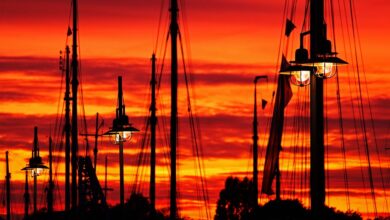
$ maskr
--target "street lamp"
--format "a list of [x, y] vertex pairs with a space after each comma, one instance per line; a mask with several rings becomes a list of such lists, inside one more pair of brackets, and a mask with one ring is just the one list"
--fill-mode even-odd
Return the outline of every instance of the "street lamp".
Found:
[[45, 169], [49, 168], [43, 164], [42, 159], [39, 155], [38, 140], [38, 128], [34, 126], [34, 143], [32, 152], [32, 156], [29, 160], [29, 164], [21, 170], [30, 171], [31, 175], [34, 179], [34, 186], [33, 199], [33, 203], [34, 213], [37, 212], [37, 176], [41, 175]]
[[[282, 67], [280, 73], [292, 75], [297, 85], [304, 86], [310, 84], [310, 200], [312, 213], [315, 218], [322, 219], [324, 213], [326, 189], [325, 182], [325, 166], [324, 122], [324, 87], [323, 83], [324, 79], [333, 77], [337, 72], [336, 66], [347, 64], [347, 62], [337, 57], [337, 53], [332, 51], [331, 41], [327, 40], [327, 27], [324, 14], [325, 5], [324, 0], [310, 0], [310, 30], [300, 34], [300, 46], [295, 53], [295, 61], [290, 61], [291, 65], [283, 58]], [[308, 50], [303, 47], [303, 37], [310, 34], [310, 59]]]
[[331, 41], [324, 39], [319, 48], [320, 52], [313, 56], [309, 58], [308, 50], [304, 48], [303, 44], [303, 40], [304, 36], [312, 33], [309, 31], [301, 33], [300, 38], [300, 48], [297, 49], [295, 53], [295, 60], [288, 63], [281, 69], [280, 74], [291, 75], [291, 80], [293, 84], [300, 86], [305, 86], [310, 84], [310, 76], [312, 72], [316, 77], [325, 79], [333, 77], [336, 73], [336, 67], [339, 65], [344, 65], [349, 63], [337, 57], [337, 53], [331, 51]]
[[108, 136], [112, 139], [113, 143], [119, 145], [120, 179], [120, 203], [122, 207], [124, 204], [124, 164], [123, 147], [123, 143], [130, 140], [133, 132], [138, 132], [140, 131], [129, 123], [129, 119], [125, 112], [125, 107], [123, 97], [122, 82], [122, 78], [120, 75], [118, 78], [118, 106], [116, 110], [116, 117], [113, 121], [113, 126], [103, 135]]
[[43, 164], [42, 159], [39, 155], [38, 141], [37, 132], [37, 127], [35, 127], [34, 130], [34, 144], [31, 158], [29, 159], [29, 163], [21, 170], [26, 170], [31, 172], [31, 176], [33, 177], [40, 176], [46, 168], [47, 169], [49, 168]]

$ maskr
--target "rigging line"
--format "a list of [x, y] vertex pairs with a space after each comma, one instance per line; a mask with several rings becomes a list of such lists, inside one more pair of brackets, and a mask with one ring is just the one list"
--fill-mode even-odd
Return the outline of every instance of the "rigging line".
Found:
[[[57, 136], [60, 129], [58, 126], [60, 118], [60, 103], [62, 103], [63, 104], [62, 107], [64, 107], [64, 103], [65, 102], [59, 101], [58, 101], [57, 105], [57, 109], [55, 122], [54, 127], [54, 135]], [[61, 76], [60, 87], [59, 91], [58, 100], [64, 100], [62, 99], [61, 98], [63, 93], [63, 89], [64, 73], [65, 73], [64, 68], [61, 68]], [[61, 112], [62, 114], [63, 110], [63, 108]], [[58, 130], [56, 129], [57, 127], [58, 129]]]
[[144, 134], [142, 139], [140, 143], [141, 143], [141, 150], [139, 154], [136, 171], [134, 183], [133, 190], [133, 192], [137, 192], [137, 187], [139, 176], [140, 171], [140, 167], [142, 163], [144, 149], [147, 142], [148, 130], [150, 122], [150, 120], [147, 120], [147, 121]]
[[[193, 103], [191, 107], [191, 117], [193, 129], [196, 135], [197, 135], [195, 140], [197, 144], [197, 149], [196, 147], [198, 157], [197, 157], [200, 175], [201, 175], [203, 191], [203, 195], [205, 195], [205, 200], [209, 206], [209, 196], [207, 190], [208, 188], [206, 178], [206, 171], [204, 161], [203, 159], [204, 157], [201, 131], [199, 119], [194, 108], [196, 108], [196, 98], [192, 99]], [[180, 0], [182, 8], [181, 13], [182, 11], [182, 21], [184, 29], [185, 38], [185, 42], [187, 58], [185, 59], [183, 45], [181, 45], [183, 60], [183, 64], [185, 68], [185, 76], [187, 76], [187, 69], [191, 68], [191, 49], [189, 41], [190, 36], [188, 31], [189, 29], [187, 24], [187, 20], [186, 9], [185, 1]], [[193, 73], [192, 75], [191, 70], [188, 75], [189, 83], [191, 90], [192, 97], [196, 97], [194, 86]], [[207, 218], [211, 219], [211, 215], [208, 206], [206, 212]], [[179, 31], [181, 44], [183, 44], [180, 29]], [[188, 66], [189, 68], [185, 65], [184, 60], [187, 60]], [[189, 96], [190, 92], [187, 91]]]
[[344, 172], [344, 182], [346, 191], [346, 195], [347, 205], [348, 211], [350, 208], [350, 202], [349, 185], [348, 178], [347, 165], [346, 148], [345, 144], [344, 131], [343, 118], [341, 101], [340, 88], [339, 78], [338, 73], [338, 69], [336, 66], [336, 74], [337, 74], [336, 78], [337, 92], [336, 91], [337, 97], [337, 102], [339, 118], [339, 126], [341, 134], [341, 141], [342, 149]]
[[355, 58], [356, 62], [357, 78], [359, 94], [359, 100], [361, 108], [360, 110], [362, 118], [363, 131], [363, 135], [365, 144], [365, 147], [368, 165], [368, 170], [370, 185], [371, 190], [371, 194], [373, 201], [374, 209], [376, 217], [378, 213], [377, 210], [375, 191], [373, 180], [373, 177], [371, 163], [370, 154], [369, 150], [367, 133], [365, 119], [365, 115], [363, 105], [363, 101], [361, 83], [359, 66], [357, 54], [356, 38], [355, 27], [355, 23], [353, 15], [353, 5], [352, 0], [350, 0], [350, 11], [352, 26], [352, 33], [354, 42], [355, 50]]
[[166, 121], [164, 111], [164, 102], [162, 98], [160, 98], [160, 91], [163, 73], [165, 61], [167, 50], [170, 33], [168, 31], [167, 33], [163, 55], [158, 78], [157, 89], [156, 97], [159, 102], [158, 104], [161, 106], [161, 111], [160, 111], [162, 115], [161, 114], [162, 123], [164, 134], [165, 139], [167, 146], [170, 146], [169, 141], [168, 135], [166, 131]]
[[157, 31], [157, 36], [156, 41], [154, 46], [154, 50], [153, 53], [156, 53], [159, 41], [161, 26], [162, 20], [164, 9], [165, 8], [164, 5], [165, 1], [163, 0], [161, 2], [160, 10], [159, 19]]
[[[308, 134], [310, 129], [309, 126], [308, 120], [305, 120], [304, 133], [305, 146], [304, 151], [305, 170], [304, 176], [305, 180], [306, 195], [307, 201], [306, 205], [310, 203], [309, 198], [309, 190], [306, 190], [309, 188], [308, 179], [309, 166], [308, 159], [308, 154], [309, 148], [306, 146], [309, 146], [308, 141], [307, 134]], [[309, 115], [309, 90], [307, 86], [305, 88], [304, 86], [305, 100], [304, 98], [305, 104], [305, 111], [304, 109], [305, 114], [303, 115]]]
[[291, 13], [290, 11], [291, 15], [290, 13], [290, 18], [292, 21], [295, 16], [296, 8], [297, 4], [297, 0], [293, 0], [291, 8]]
[[203, 198], [205, 203], [206, 213], [207, 217], [211, 217], [210, 213], [209, 212], [209, 200], [208, 195], [207, 188], [205, 188], [207, 185], [206, 180], [206, 176], [204, 168], [199, 160], [203, 159], [203, 155], [199, 155], [199, 147], [201, 148], [201, 144], [200, 146], [198, 146], [198, 138], [196, 129], [195, 124], [194, 117], [192, 109], [191, 102], [189, 87], [189, 81], [187, 75], [187, 70], [186, 65], [184, 61], [185, 59], [183, 45], [181, 33], [180, 28], [178, 32], [178, 33], [180, 44], [184, 73], [186, 86], [187, 96], [187, 101], [190, 124], [191, 130], [191, 134], [193, 137], [193, 143], [196, 150], [196, 159], [198, 163], [198, 165], [200, 177], [202, 188]]
[[[304, 198], [304, 171], [305, 173], [304, 164], [304, 159], [305, 135], [305, 126], [304, 128], [305, 123], [303, 119], [305, 117], [302, 117], [301, 124], [300, 126], [302, 127], [302, 133], [300, 142], [300, 150], [301, 148], [300, 155], [300, 195], [301, 199]], [[301, 107], [301, 111], [304, 116], [305, 113], [306, 101], [306, 97], [304, 91], [302, 91], [303, 95], [303, 103]], [[302, 90], [304, 90], [303, 87]]]
[[[83, 126], [84, 132], [85, 133], [87, 134], [88, 133], [86, 116], [85, 111], [84, 93], [83, 90], [83, 81], [81, 55], [81, 48], [80, 37], [79, 35], [80, 31], [77, 32], [78, 36], [78, 64], [79, 62], [78, 69], [78, 75], [80, 87], [80, 93], [82, 112], [81, 125]], [[85, 142], [85, 156], [89, 156], [89, 146], [88, 135], [86, 135], [84, 140]]]
[[306, 0], [305, 7], [304, 18], [301, 30], [301, 32], [304, 32], [305, 28], [305, 27], [307, 24], [307, 20], [309, 13], [309, 9], [310, 1], [308, 0]]
[[[339, 127], [341, 134], [341, 143], [342, 147], [341, 149], [343, 157], [344, 177], [344, 183], [345, 191], [346, 195], [347, 209], [350, 210], [350, 201], [349, 186], [347, 168], [347, 163], [346, 150], [344, 132], [344, 128], [343, 117], [341, 101], [339, 73], [338, 71], [338, 67], [336, 65], [336, 95], [339, 118]], [[333, 0], [330, 0], [331, 14], [331, 18], [333, 37], [334, 47], [334, 51], [337, 51], [336, 37], [335, 30], [335, 21], [334, 17], [335, 17]]]
[[326, 197], [328, 206], [330, 206], [331, 205], [330, 200], [330, 195], [329, 191], [331, 187], [330, 186], [331, 180], [330, 182], [330, 177], [329, 162], [330, 164], [329, 155], [329, 150], [330, 146], [329, 141], [329, 117], [328, 112], [329, 98], [327, 94], [328, 94], [328, 85], [327, 81], [323, 83], [325, 92], [324, 91], [325, 100], [324, 104], [325, 110], [325, 116], [324, 114], [325, 120], [325, 139], [324, 143], [326, 158], [326, 163], [325, 165], [327, 178], [326, 176], [326, 185], [325, 189], [328, 189], [328, 193], [326, 193]]
[[[362, 157], [361, 155], [359, 139], [357, 121], [354, 109], [355, 109], [355, 106], [352, 94], [351, 79], [349, 67], [347, 65], [348, 83], [348, 84], [350, 92], [350, 100], [352, 111], [353, 121], [356, 140], [357, 149], [359, 158], [360, 161]], [[343, 7], [344, 11], [342, 12], [340, 0], [338, 0], [338, 2], [339, 14], [340, 18], [344, 17], [342, 15], [344, 14], [346, 25], [348, 27], [348, 21], [347, 12], [346, 1], [343, 1]], [[365, 190], [366, 186], [366, 182], [364, 173], [363, 168], [364, 167], [360, 166], [360, 170], [362, 178], [363, 187]], [[340, 20], [343, 42], [346, 42], [345, 37], [343, 21], [343, 19], [341, 19]], [[344, 45], [344, 51], [350, 51], [352, 58], [352, 46], [350, 41], [348, 41], [349, 49], [350, 50], [346, 50], [346, 43], [342, 44]], [[370, 212], [368, 210], [368, 204], [367, 195], [364, 193], [366, 212]], [[348, 39], [350, 39], [350, 32], [348, 28], [347, 27], [346, 29]], [[354, 63], [353, 59], [351, 63]]]
[[[165, 161], [164, 161], [166, 165], [165, 168], [168, 170], [166, 170], [168, 174], [168, 178], [170, 178], [170, 170], [168, 166], [168, 164], [170, 164], [169, 156], [168, 156], [169, 154], [167, 149], [166, 151], [166, 146], [168, 146], [164, 141], [160, 140], [162, 142], [162, 146], [164, 146], [162, 150], [164, 157]], [[163, 133], [161, 131], [161, 126], [160, 128], [159, 123], [157, 123], [157, 126], [159, 133]]]
[[277, 82], [278, 74], [280, 66], [280, 60], [282, 53], [283, 41], [284, 37], [283, 37], [285, 26], [286, 25], [285, 22], [287, 15], [287, 10], [288, 0], [285, 0], [283, 14], [281, 29], [280, 33], [278, 49], [278, 53], [276, 61], [274, 78], [273, 85], [273, 90], [274, 92], [277, 84]]
[[[386, 209], [388, 213], [389, 211], [389, 207], [386, 192], [386, 188], [384, 183], [385, 183], [383, 175], [382, 164], [380, 157], [380, 152], [379, 152], [376, 128], [375, 128], [371, 104], [371, 100], [370, 98], [366, 74], [365, 67], [362, 50], [361, 41], [358, 23], [356, 13], [355, 3], [351, 2], [351, 6], [353, 10], [353, 14], [355, 23], [355, 27], [357, 35], [357, 41], [360, 54], [361, 64], [364, 81], [365, 88], [369, 111], [370, 120], [373, 134], [373, 138], [378, 161], [379, 165], [379, 169], [384, 196], [384, 198], [386, 205]], [[357, 53], [356, 56], [358, 55]]]

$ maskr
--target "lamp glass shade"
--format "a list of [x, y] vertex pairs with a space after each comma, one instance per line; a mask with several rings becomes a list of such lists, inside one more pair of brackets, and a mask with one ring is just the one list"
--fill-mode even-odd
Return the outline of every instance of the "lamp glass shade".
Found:
[[[296, 85], [300, 86], [304, 86], [310, 84], [310, 71], [306, 70], [303, 70], [299, 71], [295, 71], [291, 72], [291, 74], [293, 77], [292, 82]], [[295, 84], [294, 82], [295, 80]]]
[[330, 62], [320, 62], [316, 63], [313, 63], [313, 66], [316, 68], [315, 75], [320, 78], [330, 78], [334, 76], [336, 72], [335, 70], [337, 64]]
[[294, 66], [290, 66], [280, 71], [280, 74], [284, 75], [288, 75], [292, 76], [290, 78], [292, 84], [299, 86], [305, 86], [310, 84], [310, 76], [313, 71], [315, 71], [315, 69], [309, 66], [297, 65], [292, 65]]
[[43, 173], [44, 169], [42, 168], [34, 168], [32, 169], [31, 170], [31, 175], [32, 177], [37, 176], [39, 176]]
[[125, 142], [130, 141], [132, 136], [132, 132], [130, 131], [118, 131], [118, 132], [112, 135], [111, 136], [114, 144], [119, 144], [121, 142]]
[[[34, 162], [29, 164], [24, 168], [21, 170], [25, 170], [31, 172], [31, 176], [33, 177], [42, 175], [43, 174], [45, 170], [50, 169], [42, 163], [34, 163]], [[34, 161], [30, 159], [30, 163], [32, 161]], [[40, 160], [40, 157], [36, 157], [39, 158]]]
[[130, 141], [132, 137], [132, 133], [137, 132], [139, 132], [139, 130], [129, 125], [129, 126], [124, 127], [120, 128], [115, 128], [110, 130], [103, 135], [109, 136], [111, 141], [115, 144], [120, 144], [118, 143]]

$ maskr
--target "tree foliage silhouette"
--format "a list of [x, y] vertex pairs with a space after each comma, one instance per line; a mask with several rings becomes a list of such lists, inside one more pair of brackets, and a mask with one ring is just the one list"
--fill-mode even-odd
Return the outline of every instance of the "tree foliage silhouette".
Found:
[[254, 211], [256, 207], [251, 200], [253, 193], [253, 182], [246, 177], [242, 181], [235, 177], [228, 177], [225, 182], [225, 188], [220, 191], [220, 196], [218, 201], [215, 215], [214, 220], [231, 220], [252, 219]]
[[[253, 204], [253, 185], [252, 181], [245, 177], [242, 181], [236, 177], [228, 177], [225, 182], [225, 188], [220, 191], [220, 197], [217, 203], [216, 212], [214, 220], [268, 220], [318, 220], [318, 218], [312, 215], [311, 210], [304, 207], [299, 200], [272, 200], [261, 206], [257, 206], [257, 204]], [[351, 211], [343, 212], [339, 211], [334, 208], [325, 207], [322, 218], [326, 220], [360, 220], [362, 219], [359, 213]]]

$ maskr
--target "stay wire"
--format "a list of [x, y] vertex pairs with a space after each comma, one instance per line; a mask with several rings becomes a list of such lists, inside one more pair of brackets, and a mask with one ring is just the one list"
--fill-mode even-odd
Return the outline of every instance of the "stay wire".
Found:
[[365, 114], [363, 106], [363, 98], [361, 85], [360, 72], [358, 59], [357, 54], [357, 49], [355, 25], [355, 21], [353, 13], [353, 4], [352, 0], [350, 0], [350, 11], [352, 26], [352, 33], [354, 45], [355, 53], [355, 58], [357, 74], [357, 79], [359, 95], [360, 110], [362, 118], [361, 120], [363, 131], [364, 142], [366, 154], [368, 165], [368, 170], [369, 180], [371, 192], [371, 196], [373, 201], [374, 210], [376, 217], [378, 214], [376, 200], [375, 189], [373, 179], [372, 169], [371, 162], [369, 147], [368, 142], [367, 132], [365, 118]]
[[388, 213], [389, 211], [389, 205], [388, 203], [386, 190], [384, 177], [382, 167], [382, 163], [378, 146], [377, 134], [375, 125], [373, 117], [371, 102], [368, 86], [367, 75], [365, 70], [365, 66], [363, 56], [361, 41], [359, 29], [356, 12], [355, 4], [351, 0], [351, 5], [353, 12], [355, 26], [357, 39], [357, 45], [359, 49], [362, 71], [364, 79], [364, 83], [365, 87], [367, 100], [370, 119], [370, 122], [373, 135], [372, 135], [374, 142], [378, 162], [379, 166], [379, 171], [381, 179], [382, 188], [384, 196], [385, 204], [386, 204], [385, 208]]
[[[352, 49], [351, 38], [349, 29], [344, 27], [343, 18], [342, 20], [343, 16], [345, 20], [345, 24], [348, 28], [348, 19], [347, 13], [346, 0], [343, 0], [342, 4], [341, 5], [340, 0], [338, 0], [338, 4], [341, 28], [343, 41], [344, 43], [344, 51], [350, 51], [351, 55], [350, 55], [352, 58]], [[350, 92], [349, 91], [350, 97], [349, 95], [351, 105], [353, 121], [355, 137], [356, 137], [356, 148], [358, 152], [358, 156], [360, 161], [362, 161], [362, 157], [359, 140], [360, 140], [358, 132], [358, 128], [357, 117], [355, 113], [355, 106], [353, 96], [352, 97], [353, 91], [349, 67], [347, 66], [348, 81], [348, 85]], [[362, 179], [361, 179], [363, 186], [364, 190], [366, 187], [366, 181], [364, 173], [363, 166], [360, 166], [360, 170]], [[368, 201], [366, 193], [364, 193], [365, 203], [366, 212], [368, 212]], [[346, 30], [347, 34], [349, 50], [346, 49], [347, 45], [346, 43], [344, 30]], [[354, 64], [354, 62], [352, 59], [352, 63]], [[354, 72], [354, 67], [353, 70]]]
[[[339, 127], [341, 135], [341, 149], [343, 157], [343, 170], [344, 184], [346, 196], [347, 209], [349, 210], [351, 209], [350, 204], [349, 181], [347, 169], [348, 168], [347, 163], [346, 150], [344, 132], [343, 114], [342, 112], [340, 84], [339, 76], [338, 72], [338, 68], [336, 65], [336, 95], [339, 119]], [[331, 14], [332, 31], [333, 33], [334, 51], [337, 51], [336, 37], [335, 30], [335, 17], [333, 0], [330, 0]]]

